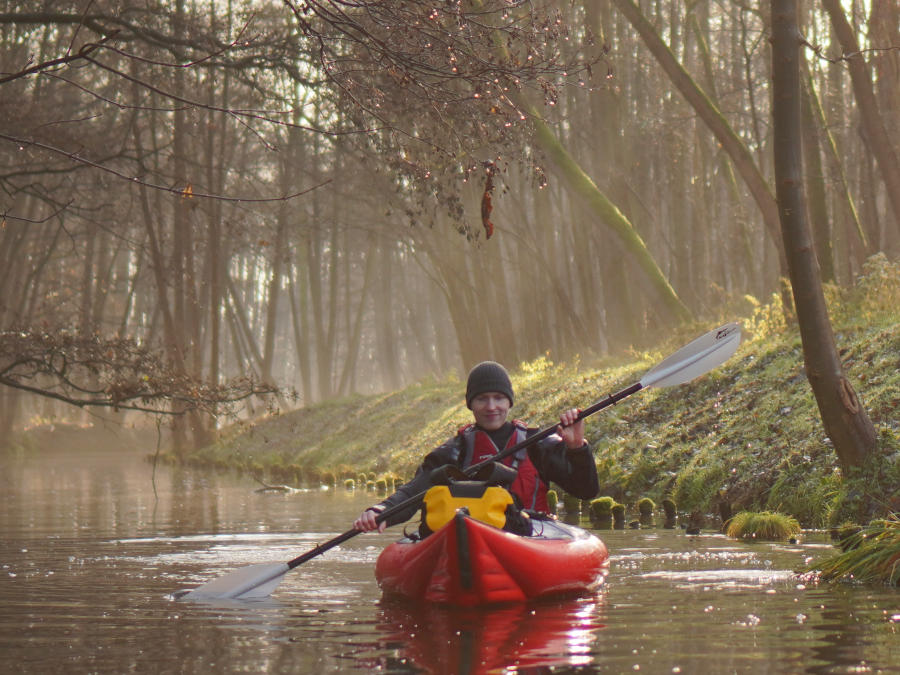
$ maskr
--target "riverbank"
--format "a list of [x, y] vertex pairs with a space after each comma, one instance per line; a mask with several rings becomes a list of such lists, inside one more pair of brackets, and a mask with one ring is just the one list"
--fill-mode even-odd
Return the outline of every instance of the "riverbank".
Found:
[[[833, 526], [848, 521], [859, 522], [900, 509], [900, 423], [896, 414], [900, 398], [900, 326], [894, 318], [900, 291], [900, 274], [896, 266], [875, 258], [852, 290], [830, 289], [830, 311], [845, 369], [879, 432], [879, 458], [857, 476], [842, 476], [830, 441], [825, 436], [815, 401], [805, 375], [801, 342], [796, 327], [786, 328], [778, 299], [756, 307], [743, 319], [744, 341], [736, 354], [723, 366], [693, 382], [676, 388], [644, 391], [588, 419], [587, 432], [595, 452], [603, 493], [629, 505], [646, 496], [658, 503], [668, 496], [682, 512], [700, 511], [714, 516], [741, 509], [768, 509], [795, 516], [805, 528]], [[408, 479], [425, 453], [450, 436], [471, 417], [462, 400], [463, 383], [457, 374], [441, 379], [426, 380], [396, 392], [329, 402], [234, 426], [213, 445], [190, 454], [189, 462], [218, 467], [236, 467], [265, 479], [290, 483], [336, 483], [365, 476]], [[546, 426], [566, 406], [584, 407], [634, 382], [663, 357], [710, 327], [697, 325], [667, 336], [656, 351], [631, 354], [627, 362], [575, 360], [561, 364], [543, 357], [510, 369], [518, 400], [512, 414], [534, 426]]]
[[[879, 449], [871, 465], [851, 476], [842, 476], [831, 442], [825, 436], [818, 410], [804, 371], [802, 348], [796, 327], [786, 328], [777, 296], [764, 306], [745, 298], [742, 345], [727, 363], [693, 382], [675, 388], [643, 391], [587, 419], [587, 435], [593, 446], [604, 495], [630, 506], [646, 496], [659, 505], [665, 497], [673, 500], [681, 513], [699, 512], [709, 517], [714, 528], [727, 513], [745, 509], [778, 511], [795, 517], [804, 528], [830, 527], [847, 522], [862, 523], [900, 509], [900, 367], [900, 326], [895, 317], [900, 301], [900, 267], [876, 255], [852, 289], [828, 288], [830, 312], [846, 373], [879, 432]], [[402, 480], [410, 477], [425, 453], [449, 437], [472, 418], [462, 399], [464, 383], [458, 373], [439, 379], [427, 379], [399, 391], [371, 396], [356, 396], [232, 425], [221, 432], [216, 443], [181, 457], [162, 451], [161, 460], [253, 474], [262, 482], [301, 486]], [[544, 357], [510, 368], [517, 399], [512, 415], [538, 428], [552, 423], [561, 409], [587, 406], [635, 382], [661, 359], [718, 323], [738, 318], [730, 315], [665, 333], [655, 350], [600, 360], [576, 359], [563, 363]], [[26, 431], [17, 451], [57, 445], [77, 453], [79, 447], [97, 447], [100, 430], [54, 424]], [[120, 431], [110, 440], [119, 447], [157, 447], [156, 427], [139, 431]]]

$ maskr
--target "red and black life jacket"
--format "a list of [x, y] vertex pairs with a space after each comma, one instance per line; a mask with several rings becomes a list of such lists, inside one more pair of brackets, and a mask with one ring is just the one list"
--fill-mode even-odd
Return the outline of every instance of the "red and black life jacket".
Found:
[[[503, 463], [517, 470], [517, 476], [509, 489], [521, 502], [523, 508], [545, 512], [549, 510], [547, 499], [548, 486], [542, 481], [525, 448], [504, 459]], [[473, 423], [461, 428], [458, 434], [462, 440], [461, 448], [462, 454], [460, 467], [464, 469], [487, 459], [500, 452], [486, 432], [477, 428]], [[528, 428], [519, 420], [512, 420], [513, 431], [505, 447], [511, 447], [525, 440]]]

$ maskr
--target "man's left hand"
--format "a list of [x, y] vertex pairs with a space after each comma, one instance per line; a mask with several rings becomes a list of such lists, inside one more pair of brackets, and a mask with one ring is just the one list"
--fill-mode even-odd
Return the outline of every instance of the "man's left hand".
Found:
[[560, 425], [558, 428], [558, 432], [563, 439], [568, 449], [575, 450], [584, 446], [585, 442], [584, 434], [585, 424], [583, 419], [577, 419], [580, 413], [580, 409], [571, 409], [563, 412], [560, 416]]

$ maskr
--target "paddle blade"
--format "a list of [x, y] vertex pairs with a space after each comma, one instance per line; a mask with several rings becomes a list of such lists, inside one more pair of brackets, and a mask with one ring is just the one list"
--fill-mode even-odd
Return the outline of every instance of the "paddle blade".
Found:
[[240, 568], [206, 583], [192, 590], [176, 593], [175, 597], [179, 599], [200, 600], [233, 599], [258, 599], [268, 597], [280, 583], [284, 575], [290, 569], [286, 563], [260, 563]]
[[640, 382], [643, 387], [655, 386], [662, 387], [671, 386], [685, 383], [709, 371], [723, 363], [734, 354], [740, 343], [741, 336], [740, 325], [736, 323], [728, 323], [707, 333], [691, 342], [658, 364], [644, 375]]

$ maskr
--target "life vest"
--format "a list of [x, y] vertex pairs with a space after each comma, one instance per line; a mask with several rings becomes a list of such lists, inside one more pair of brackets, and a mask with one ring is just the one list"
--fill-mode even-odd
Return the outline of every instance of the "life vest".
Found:
[[[503, 463], [517, 470], [517, 477], [508, 489], [519, 498], [523, 508], [545, 512], [549, 511], [547, 500], [548, 487], [541, 479], [535, 467], [528, 456], [526, 447], [516, 453], [503, 459]], [[462, 440], [462, 452], [460, 466], [464, 469], [497, 454], [499, 450], [488, 435], [473, 424], [460, 428], [459, 435]], [[520, 420], [512, 420], [513, 431], [505, 447], [511, 447], [525, 440], [527, 436], [527, 428]]]

